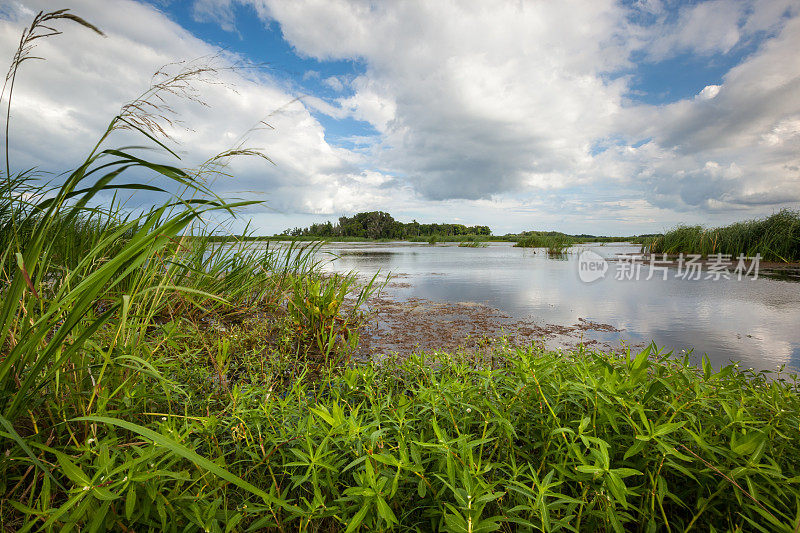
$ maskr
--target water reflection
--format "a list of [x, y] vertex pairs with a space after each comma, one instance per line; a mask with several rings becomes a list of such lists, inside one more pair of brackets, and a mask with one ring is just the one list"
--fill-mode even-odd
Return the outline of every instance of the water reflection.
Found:
[[[612, 262], [605, 278], [586, 284], [578, 278], [577, 253], [569, 253], [564, 260], [548, 259], [545, 253], [513, 247], [506, 243], [493, 243], [484, 248], [402, 243], [385, 244], [330, 244], [323, 248], [339, 257], [327, 267], [339, 271], [355, 270], [369, 276], [380, 270], [401, 275], [403, 283], [389, 289], [391, 296], [399, 300], [418, 298], [447, 302], [478, 302], [494, 307], [516, 319], [538, 324], [572, 325], [581, 319], [613, 326], [622, 332], [592, 332], [587, 335], [609, 344], [625, 340], [635, 343], [655, 342], [678, 352], [694, 350], [695, 354], [707, 353], [716, 367], [734, 359], [749, 367], [772, 370], [780, 363], [800, 368], [800, 284], [762, 277], [756, 280], [687, 280], [675, 278], [673, 270], [666, 281], [658, 275], [649, 280], [615, 280], [616, 263]], [[631, 245], [587, 245], [603, 257], [612, 258], [621, 253], [635, 253], [639, 249]]]

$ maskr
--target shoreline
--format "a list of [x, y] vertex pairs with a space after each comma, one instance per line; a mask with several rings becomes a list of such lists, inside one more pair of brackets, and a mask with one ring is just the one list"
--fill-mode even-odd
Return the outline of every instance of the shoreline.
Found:
[[[371, 297], [367, 303], [368, 317], [359, 334], [359, 346], [354, 357], [360, 360], [386, 357], [392, 354], [404, 356], [423, 351], [480, 351], [502, 339], [510, 345], [524, 348], [535, 346], [550, 350], [575, 350], [581, 345], [615, 354], [625, 348], [636, 350], [644, 349], [648, 343], [622, 340], [618, 343], [590, 337], [590, 332], [619, 333], [625, 331], [608, 324], [594, 322], [581, 317], [573, 324], [540, 323], [532, 319], [516, 319], [496, 308], [479, 302], [446, 302], [420, 298], [399, 299], [390, 294]], [[400, 288], [405, 284], [401, 282], [389, 288]]]

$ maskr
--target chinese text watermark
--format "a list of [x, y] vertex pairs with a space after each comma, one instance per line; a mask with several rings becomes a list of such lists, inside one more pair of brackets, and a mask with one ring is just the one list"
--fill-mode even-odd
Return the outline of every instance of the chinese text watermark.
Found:
[[[711, 254], [705, 261], [700, 254], [681, 254], [676, 257], [668, 258], [667, 254], [657, 255], [620, 255], [617, 259], [614, 280], [650, 280], [655, 278], [665, 280], [671, 277], [684, 280], [709, 280], [714, 281], [735, 279], [740, 280], [744, 278], [757, 279], [760, 261], [760, 253], [751, 258], [742, 254], [734, 258], [729, 254]], [[580, 253], [578, 264], [579, 276], [582, 281], [589, 283], [605, 277], [609, 267], [609, 260], [590, 250]]]

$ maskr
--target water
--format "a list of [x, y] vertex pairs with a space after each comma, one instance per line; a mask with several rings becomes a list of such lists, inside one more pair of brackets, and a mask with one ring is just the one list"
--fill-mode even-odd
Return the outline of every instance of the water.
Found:
[[[578, 274], [578, 253], [569, 253], [564, 260], [550, 259], [541, 251], [513, 247], [510, 243], [490, 243], [486, 248], [469, 248], [441, 244], [434, 246], [413, 243], [355, 244], [331, 243], [323, 249], [340, 257], [327, 268], [342, 272], [354, 270], [369, 276], [379, 271], [399, 275], [397, 283], [387, 289], [388, 296], [400, 302], [420, 298], [437, 302], [475, 302], [495, 308], [516, 320], [539, 325], [574, 325], [582, 320], [611, 326], [620, 331], [596, 330], [580, 331], [584, 339], [593, 339], [605, 346], [617, 345], [623, 340], [640, 347], [652, 341], [677, 353], [693, 350], [693, 358], [706, 353], [716, 368], [735, 360], [745, 367], [773, 370], [779, 365], [800, 369], [800, 283], [768, 279], [762, 275], [757, 279], [686, 280], [675, 277], [676, 270], [670, 270], [666, 282], [659, 274], [646, 281], [646, 266], [639, 280], [616, 280], [618, 262], [611, 262], [605, 277], [591, 283], [581, 281]], [[636, 245], [581, 245], [607, 258], [639, 251]]]

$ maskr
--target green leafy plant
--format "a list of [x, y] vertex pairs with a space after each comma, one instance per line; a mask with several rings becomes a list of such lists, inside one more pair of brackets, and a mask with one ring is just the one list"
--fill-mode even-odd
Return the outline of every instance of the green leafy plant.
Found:
[[[344, 350], [352, 352], [358, 343], [358, 329], [363, 319], [363, 314], [358, 310], [361, 305], [374, 290], [377, 273], [365, 286], [357, 286], [354, 275], [333, 274], [325, 277], [316, 277], [304, 276], [292, 278], [291, 291], [287, 304], [288, 313], [301, 338], [308, 338], [311, 342], [303, 348], [308, 355], [310, 348], [315, 348], [323, 361], [327, 361], [330, 355], [335, 351], [340, 353]], [[348, 312], [343, 313], [345, 300], [352, 293], [354, 299]]]
[[785, 262], [800, 260], [800, 212], [784, 209], [766, 218], [740, 222], [720, 228], [704, 228], [700, 226], [680, 226], [662, 235], [655, 236], [643, 241], [642, 246], [643, 251], [659, 254], [699, 254], [705, 257], [714, 254], [727, 254], [737, 258], [740, 254], [750, 258], [758, 254], [764, 259]]

